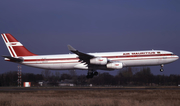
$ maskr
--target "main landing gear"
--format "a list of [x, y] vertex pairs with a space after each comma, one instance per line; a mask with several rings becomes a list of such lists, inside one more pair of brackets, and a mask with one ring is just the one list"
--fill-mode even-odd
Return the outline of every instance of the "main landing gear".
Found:
[[160, 72], [163, 72], [164, 71], [163, 66], [165, 65], [161, 64], [160, 66], [161, 66]]
[[90, 79], [88, 78], [93, 78], [93, 77], [98, 75], [98, 72], [93, 70], [88, 70], [88, 73], [86, 77], [86, 78]]

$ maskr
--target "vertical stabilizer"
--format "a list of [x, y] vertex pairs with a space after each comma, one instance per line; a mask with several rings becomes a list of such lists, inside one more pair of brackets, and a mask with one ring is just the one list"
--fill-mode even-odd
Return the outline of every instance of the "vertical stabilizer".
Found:
[[27, 56], [34, 56], [37, 55], [30, 52], [30, 51], [26, 49], [23, 45], [10, 34], [8, 33], [5, 33], [1, 34], [1, 35], [10, 53], [12, 57], [16, 57]]

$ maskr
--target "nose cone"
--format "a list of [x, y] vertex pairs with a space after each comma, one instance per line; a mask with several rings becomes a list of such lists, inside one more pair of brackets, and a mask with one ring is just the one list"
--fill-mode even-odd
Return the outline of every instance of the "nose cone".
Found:
[[176, 55], [176, 60], [180, 59], [178, 58], [180, 57]]
[[179, 56], [177, 55], [175, 55], [173, 56], [174, 60], [175, 61], [179, 59]]
[[170, 62], [173, 62], [179, 59], [179, 56], [175, 55], [173, 55], [170, 60], [172, 61]]

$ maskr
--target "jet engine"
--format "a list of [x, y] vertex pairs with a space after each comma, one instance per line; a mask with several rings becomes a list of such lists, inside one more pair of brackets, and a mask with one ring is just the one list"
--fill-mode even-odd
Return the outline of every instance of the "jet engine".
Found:
[[120, 62], [116, 62], [112, 63], [108, 63], [106, 66], [108, 67], [106, 68], [115, 69], [122, 69], [123, 68], [123, 64]]
[[96, 58], [90, 59], [90, 63], [92, 64], [101, 65], [106, 65], [108, 63], [108, 59], [106, 58], [98, 58], [100, 57]]

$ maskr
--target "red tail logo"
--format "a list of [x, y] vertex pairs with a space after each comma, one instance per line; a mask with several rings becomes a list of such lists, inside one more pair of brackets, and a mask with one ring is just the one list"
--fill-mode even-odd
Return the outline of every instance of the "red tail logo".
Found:
[[37, 55], [32, 53], [24, 47], [21, 43], [10, 34], [6, 33], [8, 34], [1, 34], [4, 41], [12, 57], [27, 56], [35, 56]]

